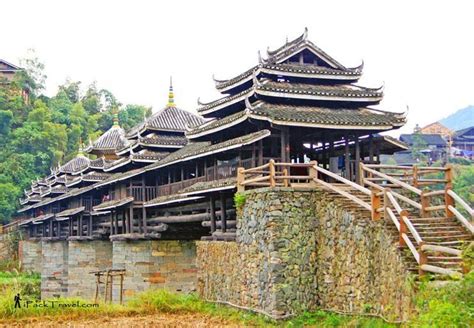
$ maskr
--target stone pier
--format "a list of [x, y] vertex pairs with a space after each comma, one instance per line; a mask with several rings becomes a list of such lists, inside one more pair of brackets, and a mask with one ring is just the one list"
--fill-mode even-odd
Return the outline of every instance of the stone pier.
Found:
[[[112, 268], [112, 242], [105, 240], [95, 240], [91, 241], [69, 241], [68, 270], [68, 297], [78, 297], [89, 300], [94, 298], [96, 287], [96, 277], [89, 272], [103, 270]], [[99, 295], [103, 295], [104, 285], [100, 285]]]
[[[190, 292], [196, 289], [197, 274], [196, 263], [196, 249], [194, 241], [174, 241], [149, 240], [145, 241], [113, 241], [113, 269], [126, 269], [126, 275], [124, 281], [124, 299], [126, 300], [137, 293], [152, 288], [161, 288], [169, 290], [173, 292]], [[113, 296], [114, 300], [118, 300], [119, 296], [118, 281], [114, 283]]]
[[19, 258], [21, 265], [22, 271], [30, 272], [34, 272], [41, 273], [42, 269], [42, 242], [34, 240], [21, 240], [19, 243]]
[[244, 192], [246, 203], [238, 217], [236, 242], [219, 242], [201, 241], [197, 242], [198, 284], [199, 294], [206, 299], [220, 301], [259, 310], [280, 318], [290, 314], [323, 308], [352, 313], [368, 311], [393, 318], [404, 319], [408, 317], [413, 290], [410, 286], [409, 273], [390, 230], [382, 220], [372, 221], [370, 212], [352, 208], [343, 201], [323, 191], [304, 191], [287, 188], [262, 189]]
[[41, 248], [42, 258], [41, 281], [41, 299], [59, 297], [66, 297], [68, 290], [68, 241], [42, 241]]

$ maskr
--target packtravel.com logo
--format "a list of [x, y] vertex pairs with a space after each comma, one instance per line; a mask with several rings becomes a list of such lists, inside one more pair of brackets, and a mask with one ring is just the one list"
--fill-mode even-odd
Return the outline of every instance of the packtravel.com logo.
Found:
[[99, 307], [99, 304], [93, 303], [86, 303], [78, 301], [69, 301], [69, 302], [57, 299], [57, 300], [51, 299], [53, 300], [22, 300], [21, 296], [19, 293], [14, 296], [14, 308], [17, 309], [40, 308], [95, 308]]

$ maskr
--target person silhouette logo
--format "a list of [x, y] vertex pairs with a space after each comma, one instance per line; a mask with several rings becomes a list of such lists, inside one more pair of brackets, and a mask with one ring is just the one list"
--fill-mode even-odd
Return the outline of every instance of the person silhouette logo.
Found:
[[21, 303], [20, 305], [21, 298], [19, 293], [16, 295], [15, 295], [14, 299], [15, 303], [14, 308], [21, 308]]

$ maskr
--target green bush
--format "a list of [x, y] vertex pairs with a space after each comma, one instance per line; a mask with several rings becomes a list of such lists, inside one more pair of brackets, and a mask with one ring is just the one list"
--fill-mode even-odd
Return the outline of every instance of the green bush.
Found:
[[425, 282], [421, 283], [419, 292], [416, 301], [418, 315], [411, 324], [416, 327], [474, 327], [474, 272], [470, 272], [462, 280], [458, 281], [448, 282], [440, 286], [435, 285]]

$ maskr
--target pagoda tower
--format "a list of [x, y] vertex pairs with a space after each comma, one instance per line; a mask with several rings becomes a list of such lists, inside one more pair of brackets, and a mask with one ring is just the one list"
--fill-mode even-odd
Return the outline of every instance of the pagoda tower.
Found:
[[375, 108], [383, 99], [383, 88], [369, 88], [356, 84], [362, 75], [363, 65], [348, 69], [307, 39], [308, 33], [306, 28], [302, 35], [274, 50], [267, 50], [266, 59], [259, 55], [257, 65], [237, 76], [226, 80], [215, 80], [216, 89], [225, 96], [212, 102], [204, 103], [198, 100], [198, 113], [212, 121], [187, 131], [186, 135], [192, 141], [210, 140], [218, 142], [256, 131], [266, 129], [271, 130], [271, 136], [259, 142], [257, 146], [250, 150], [252, 157], [257, 159], [253, 165], [260, 165], [270, 158], [284, 162], [302, 162], [309, 159], [317, 160], [322, 165], [329, 167], [330, 158], [334, 155], [334, 148], [355, 143], [352, 153], [346, 152], [345, 176], [349, 177], [349, 164], [361, 161], [365, 156], [374, 155], [377, 150], [368, 146], [363, 149], [358, 145], [364, 137], [401, 127], [405, 122], [405, 114], [388, 112]]

